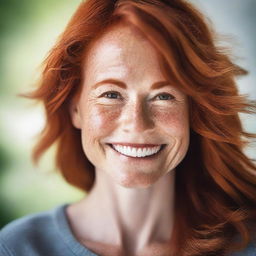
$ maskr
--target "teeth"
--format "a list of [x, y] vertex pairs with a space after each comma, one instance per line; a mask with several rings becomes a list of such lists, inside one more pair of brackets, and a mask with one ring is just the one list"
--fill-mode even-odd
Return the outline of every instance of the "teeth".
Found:
[[144, 148], [138, 148], [127, 146], [116, 145], [112, 145], [116, 151], [117, 151], [124, 155], [135, 157], [143, 157], [152, 155], [158, 152], [161, 148], [161, 146], [157, 146], [148, 148], [142, 147]]

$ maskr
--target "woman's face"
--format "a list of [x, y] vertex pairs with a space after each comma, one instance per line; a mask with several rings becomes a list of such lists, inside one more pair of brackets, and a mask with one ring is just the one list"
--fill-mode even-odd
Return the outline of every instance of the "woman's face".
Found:
[[[160, 70], [156, 52], [149, 42], [145, 40], [131, 28], [127, 26], [119, 26], [109, 31], [94, 43], [87, 55], [85, 60], [83, 88], [79, 99], [73, 106], [71, 113], [74, 126], [81, 129], [83, 149], [87, 157], [95, 167], [98, 176], [102, 172], [106, 172], [114, 182], [126, 187], [147, 187], [153, 184], [162, 176], [171, 171], [179, 164], [186, 154], [189, 143], [189, 123], [187, 98], [184, 94], [165, 80]], [[125, 148], [122, 144], [135, 144]]]

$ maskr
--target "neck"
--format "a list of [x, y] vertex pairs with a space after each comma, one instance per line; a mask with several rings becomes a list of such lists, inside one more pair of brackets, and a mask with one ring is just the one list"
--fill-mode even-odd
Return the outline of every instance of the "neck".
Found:
[[[108, 244], [114, 244], [135, 255], [135, 252], [139, 251], [155, 243], [170, 242], [172, 232], [174, 212], [174, 185], [175, 169], [163, 176], [155, 183], [149, 187], [145, 188], [126, 188], [118, 185], [111, 180], [104, 171], [97, 170], [96, 173], [96, 181], [94, 186], [86, 198], [78, 202], [80, 215], [80, 229], [84, 228], [84, 234], [81, 234], [84, 238], [93, 241], [99, 241]], [[89, 238], [87, 230], [91, 230]]]

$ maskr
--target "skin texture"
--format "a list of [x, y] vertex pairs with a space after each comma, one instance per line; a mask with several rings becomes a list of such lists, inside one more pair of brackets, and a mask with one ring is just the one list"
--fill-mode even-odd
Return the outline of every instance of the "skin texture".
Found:
[[[130, 26], [124, 26], [120, 25], [110, 30], [95, 42], [85, 58], [83, 87], [80, 97], [71, 107], [71, 113], [73, 124], [76, 128], [81, 129], [83, 149], [87, 157], [95, 166], [96, 180], [94, 187], [86, 197], [79, 202], [69, 206], [67, 210], [67, 215], [74, 233], [78, 240], [90, 249], [101, 255], [166, 255], [171, 238], [174, 209], [174, 190], [175, 168], [183, 159], [187, 151], [189, 143], [189, 128], [188, 105], [186, 96], [168, 82], [164, 87], [156, 89], [150, 88], [154, 83], [165, 80], [160, 70], [156, 52], [152, 45]], [[116, 142], [140, 143], [153, 144], [166, 144], [165, 148], [153, 158], [135, 158], [123, 156], [111, 148], [108, 144]], [[127, 88], [121, 88], [112, 82], [103, 83], [95, 89], [97, 83], [110, 78], [124, 82]]]

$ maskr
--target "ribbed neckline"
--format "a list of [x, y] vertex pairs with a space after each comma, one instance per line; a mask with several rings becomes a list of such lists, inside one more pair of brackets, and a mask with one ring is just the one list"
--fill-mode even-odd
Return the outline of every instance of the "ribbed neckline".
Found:
[[54, 223], [56, 224], [58, 232], [62, 239], [73, 253], [74, 255], [81, 256], [99, 256], [88, 249], [77, 240], [72, 232], [71, 227], [70, 227], [66, 213], [66, 208], [71, 204], [66, 203], [56, 207], [54, 213]]

